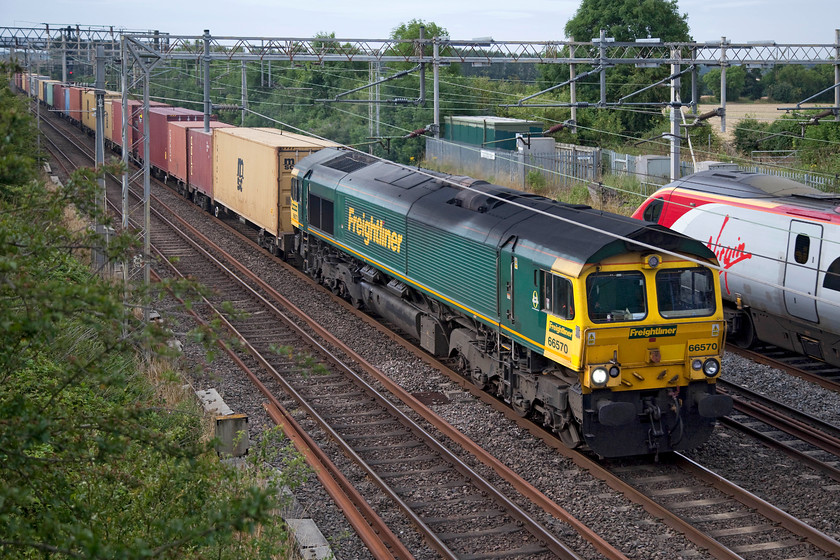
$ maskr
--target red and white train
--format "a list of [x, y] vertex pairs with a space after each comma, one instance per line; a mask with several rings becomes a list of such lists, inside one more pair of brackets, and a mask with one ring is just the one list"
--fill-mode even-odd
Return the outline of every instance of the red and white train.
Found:
[[672, 182], [651, 195], [634, 213], [633, 217], [656, 222], [703, 241], [717, 256], [721, 266], [720, 281], [726, 311], [729, 341], [746, 347], [759, 340], [840, 366], [840, 195], [829, 194], [785, 178], [743, 171], [711, 170], [693, 174]]

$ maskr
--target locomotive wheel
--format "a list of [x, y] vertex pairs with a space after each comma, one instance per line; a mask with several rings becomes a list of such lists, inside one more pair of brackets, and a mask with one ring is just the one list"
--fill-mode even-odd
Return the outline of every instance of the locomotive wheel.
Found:
[[474, 386], [483, 391], [487, 391], [488, 384], [485, 374], [484, 376], [479, 368], [473, 368], [470, 372], [470, 378]]
[[531, 403], [529, 400], [525, 399], [520, 394], [516, 394], [511, 400], [511, 406], [517, 415], [523, 418], [527, 417], [531, 410]]
[[582, 439], [577, 426], [571, 423], [566, 423], [563, 427], [558, 430], [558, 435], [565, 446], [571, 449], [577, 448], [582, 443]]

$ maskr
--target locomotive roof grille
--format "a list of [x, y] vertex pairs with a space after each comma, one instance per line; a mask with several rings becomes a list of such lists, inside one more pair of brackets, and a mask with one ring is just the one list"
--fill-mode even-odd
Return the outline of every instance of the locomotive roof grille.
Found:
[[379, 161], [377, 159], [361, 153], [355, 152], [346, 152], [328, 161], [323, 163], [324, 166], [338, 170], [347, 173], [351, 173]]
[[539, 195], [530, 194], [483, 182], [473, 184], [470, 188], [461, 190], [450, 203], [468, 210], [483, 213], [499, 207], [509, 201], [516, 201], [524, 203], [539, 201], [550, 202], [550, 200]]

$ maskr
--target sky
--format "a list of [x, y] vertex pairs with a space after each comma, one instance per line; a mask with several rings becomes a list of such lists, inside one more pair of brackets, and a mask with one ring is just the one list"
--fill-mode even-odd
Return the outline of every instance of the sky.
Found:
[[[312, 38], [319, 33], [334, 33], [338, 39], [387, 39], [395, 27], [414, 19], [433, 22], [448, 31], [452, 40], [467, 40], [490, 37], [498, 41], [562, 41], [565, 37], [563, 29], [580, 4], [580, 0], [529, 0], [520, 4], [510, 0], [423, 0], [418, 2], [366, 0], [316, 0], [292, 2], [288, 0], [146, 0], [136, 3], [119, 0], [44, 0], [40, 1], [0, 0], [0, 27], [41, 27], [45, 22], [52, 25], [111, 26], [133, 31], [157, 30], [175, 35], [199, 36], [207, 29], [216, 36]], [[728, 40], [733, 42], [774, 41], [778, 44], [831, 44], [835, 42], [835, 30], [840, 28], [840, 0], [678, 0], [680, 14], [687, 14], [691, 37], [697, 42]], [[575, 38], [584, 42], [592, 38]]]

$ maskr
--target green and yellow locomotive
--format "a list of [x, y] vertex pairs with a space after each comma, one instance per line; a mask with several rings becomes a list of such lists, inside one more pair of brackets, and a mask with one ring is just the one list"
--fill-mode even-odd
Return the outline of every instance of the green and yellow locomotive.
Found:
[[581, 206], [569, 205], [480, 181], [407, 168], [351, 151], [328, 147], [299, 161], [292, 175], [292, 212], [297, 256], [305, 271], [345, 298], [388, 319], [416, 337], [427, 351], [437, 356], [456, 359], [464, 376], [557, 433], [570, 448], [585, 444], [599, 456], [613, 457], [689, 449], [706, 441], [717, 418], [731, 411], [731, 399], [715, 392], [724, 338], [724, 320], [716, 272], [700, 263], [717, 264], [714, 254], [701, 243], [663, 227]]

